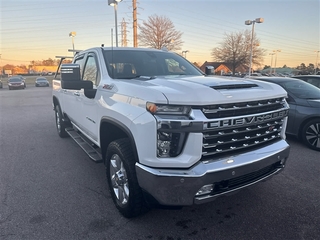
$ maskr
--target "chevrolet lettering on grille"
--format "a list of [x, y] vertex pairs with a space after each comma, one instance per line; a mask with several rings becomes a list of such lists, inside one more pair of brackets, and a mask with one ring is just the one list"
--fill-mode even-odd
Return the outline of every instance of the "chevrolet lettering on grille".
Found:
[[284, 110], [282, 111], [265, 114], [252, 116], [240, 117], [242, 118], [226, 119], [222, 120], [212, 121], [209, 122], [204, 124], [204, 129], [211, 129], [224, 128], [236, 126], [241, 126], [248, 125], [256, 123], [260, 123], [268, 121], [273, 119], [282, 118], [286, 117], [288, 114], [288, 110]]

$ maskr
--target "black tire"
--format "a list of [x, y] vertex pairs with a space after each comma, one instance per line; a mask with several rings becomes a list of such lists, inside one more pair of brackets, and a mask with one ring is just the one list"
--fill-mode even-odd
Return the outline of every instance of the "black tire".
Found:
[[11, 87], [9, 87], [9, 90], [11, 90]]
[[110, 143], [107, 150], [106, 157], [106, 174], [110, 193], [112, 197], [114, 203], [119, 211], [124, 217], [129, 218], [135, 217], [140, 215], [146, 212], [148, 208], [145, 202], [142, 191], [140, 187], [136, 176], [135, 165], [135, 161], [129, 140], [130, 139], [120, 139]]
[[320, 151], [320, 119], [314, 119], [312, 120], [311, 120], [304, 125], [301, 136], [304, 143], [310, 148], [314, 150]]
[[62, 119], [62, 113], [59, 105], [56, 105], [55, 108], [55, 119], [57, 131], [59, 135], [61, 138], [65, 138], [69, 136], [67, 132], [65, 130], [66, 126], [65, 122]]

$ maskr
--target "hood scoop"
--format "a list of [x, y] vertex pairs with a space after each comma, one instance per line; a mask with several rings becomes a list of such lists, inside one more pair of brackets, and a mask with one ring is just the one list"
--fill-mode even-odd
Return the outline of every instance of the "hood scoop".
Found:
[[244, 89], [258, 87], [258, 86], [259, 85], [250, 83], [248, 84], [234, 84], [222, 85], [212, 86], [210, 87], [216, 90], [220, 90], [225, 89], [223, 90], [236, 89]]

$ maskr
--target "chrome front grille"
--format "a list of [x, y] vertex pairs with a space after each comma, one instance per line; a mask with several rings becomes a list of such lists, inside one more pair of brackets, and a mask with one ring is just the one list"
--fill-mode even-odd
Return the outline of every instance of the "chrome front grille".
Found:
[[263, 100], [246, 102], [238, 103], [227, 104], [209, 105], [202, 107], [201, 108], [201, 109], [203, 113], [208, 119], [228, 117], [260, 113], [272, 111], [277, 110], [283, 107], [285, 100], [284, 98], [274, 98], [276, 99]]
[[[288, 115], [288, 108], [285, 100], [281, 98], [268, 100], [245, 103], [241, 103], [224, 105], [224, 108], [213, 110], [214, 109], [208, 110], [210, 108], [203, 108], [203, 113], [206, 115], [224, 116], [207, 119], [209, 121], [204, 123], [203, 132], [202, 160], [205, 160], [214, 157], [221, 156], [226, 153], [230, 154], [230, 153], [234, 154], [264, 145], [268, 145], [272, 142], [280, 139], [285, 117]], [[240, 112], [235, 108], [241, 108]]]

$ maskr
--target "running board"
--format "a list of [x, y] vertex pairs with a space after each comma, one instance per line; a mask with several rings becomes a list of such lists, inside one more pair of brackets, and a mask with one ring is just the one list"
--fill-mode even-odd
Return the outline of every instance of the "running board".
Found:
[[100, 153], [93, 147], [83, 138], [81, 136], [77, 131], [72, 128], [65, 128], [66, 131], [73, 140], [77, 143], [94, 162], [102, 162], [102, 157]]

